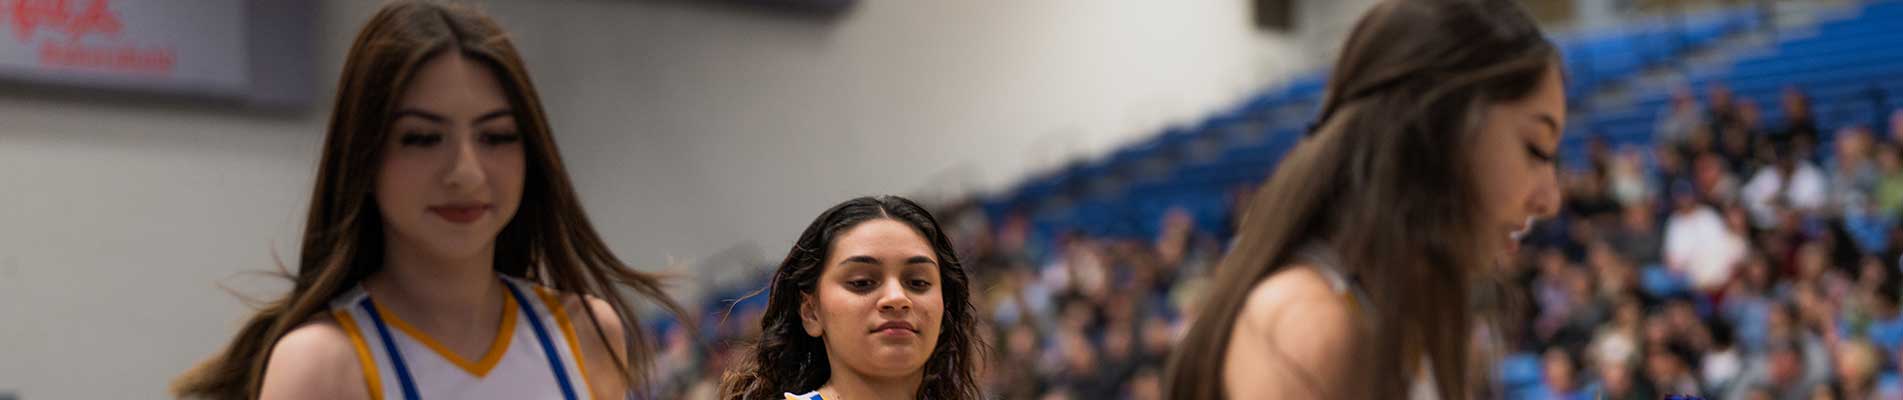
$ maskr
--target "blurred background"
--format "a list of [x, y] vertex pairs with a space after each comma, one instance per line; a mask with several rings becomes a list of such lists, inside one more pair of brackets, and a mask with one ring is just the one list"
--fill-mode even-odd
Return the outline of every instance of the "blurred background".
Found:
[[[827, 206], [861, 194], [898, 193], [929, 203], [948, 226], [979, 284], [976, 299], [995, 358], [984, 374], [988, 392], [1005, 399], [1158, 399], [1157, 371], [1194, 308], [1201, 280], [1229, 245], [1238, 198], [1260, 183], [1312, 118], [1333, 53], [1370, 0], [1000, 1], [704, 0], [477, 0], [515, 35], [592, 220], [624, 261], [677, 275], [672, 291], [702, 321], [693, 331], [650, 310], [644, 327], [658, 335], [660, 398], [703, 398], [731, 358], [731, 342], [752, 335], [761, 299], [740, 299], [760, 286], [807, 221]], [[1898, 259], [1903, 253], [1903, 117], [1903, 1], [1528, 0], [1566, 56], [1571, 114], [1562, 151], [1568, 204], [1562, 218], [1540, 225], [1498, 286], [1499, 321], [1478, 339], [1492, 365], [1472, 376], [1502, 398], [1654, 398], [1667, 393], [1698, 393], [1710, 398], [1903, 398], [1896, 371], [1903, 356]], [[167, 380], [224, 345], [252, 299], [274, 297], [288, 286], [267, 274], [294, 255], [335, 82], [351, 37], [381, 2], [210, 0], [169, 3], [127, 0], [0, 0], [0, 399], [162, 398]]]

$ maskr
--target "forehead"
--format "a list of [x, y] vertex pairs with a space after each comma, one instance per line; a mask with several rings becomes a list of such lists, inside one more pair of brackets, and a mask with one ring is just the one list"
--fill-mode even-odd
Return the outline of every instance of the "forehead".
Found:
[[483, 112], [506, 106], [507, 102], [501, 81], [493, 69], [480, 62], [460, 53], [446, 52], [430, 59], [419, 66], [412, 80], [404, 91], [400, 103], [406, 107], [428, 108], [440, 110], [457, 109], [479, 109]]
[[832, 259], [862, 255], [871, 255], [876, 257], [897, 256], [907, 257], [916, 255], [933, 257], [933, 250], [923, 235], [909, 225], [889, 218], [880, 218], [866, 221], [845, 229], [834, 241]]
[[1560, 129], [1544, 135], [1553, 135], [1553, 139], [1559, 139], [1559, 135], [1566, 130], [1566, 90], [1560, 69], [1556, 66], [1547, 68], [1532, 92], [1522, 99], [1517, 99], [1496, 105], [1491, 109], [1501, 113], [1489, 118], [1500, 118], [1512, 124], [1534, 124], [1534, 126], [1545, 126], [1544, 118], [1553, 118], [1553, 124]]

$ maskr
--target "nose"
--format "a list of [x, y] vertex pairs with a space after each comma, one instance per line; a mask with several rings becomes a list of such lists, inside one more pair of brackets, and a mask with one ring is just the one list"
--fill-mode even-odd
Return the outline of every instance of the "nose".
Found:
[[894, 311], [898, 312], [909, 311], [912, 306], [912, 301], [900, 282], [896, 281], [881, 287], [877, 304], [881, 311]]
[[471, 192], [482, 186], [486, 177], [482, 167], [477, 141], [473, 139], [473, 134], [464, 134], [456, 137], [468, 138], [472, 139], [454, 140], [453, 151], [448, 169], [444, 176], [444, 184], [457, 193], [464, 194]]
[[1529, 215], [1538, 218], [1545, 218], [1550, 217], [1557, 213], [1563, 201], [1562, 191], [1560, 190], [1556, 172], [1544, 172], [1537, 180], [1535, 189], [1527, 204], [1527, 211]]

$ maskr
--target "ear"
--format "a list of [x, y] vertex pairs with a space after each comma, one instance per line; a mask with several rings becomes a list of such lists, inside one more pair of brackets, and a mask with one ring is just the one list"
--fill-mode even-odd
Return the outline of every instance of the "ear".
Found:
[[823, 325], [819, 318], [815, 294], [801, 293], [800, 296], [801, 300], [799, 309], [799, 313], [804, 330], [810, 337], [821, 337], [823, 333]]

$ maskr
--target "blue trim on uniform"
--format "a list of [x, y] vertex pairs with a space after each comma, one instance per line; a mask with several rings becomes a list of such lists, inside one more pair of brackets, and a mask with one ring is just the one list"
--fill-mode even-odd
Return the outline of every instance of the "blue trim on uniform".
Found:
[[369, 315], [379, 333], [381, 341], [391, 359], [392, 366], [395, 369], [405, 400], [420, 400], [420, 396], [403, 358], [393, 341], [389, 330], [368, 295], [359, 304]]
[[[539, 316], [533, 310], [528, 300], [516, 302], [529, 317], [530, 324], [538, 340], [548, 359], [552, 371], [566, 400], [578, 400], [577, 396], [560, 357], [548, 336]], [[504, 286], [518, 299], [532, 299], [524, 296], [512, 283], [504, 280]], [[558, 310], [551, 310], [551, 312], [561, 312]], [[574, 356], [580, 358], [580, 354]]]

